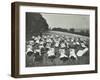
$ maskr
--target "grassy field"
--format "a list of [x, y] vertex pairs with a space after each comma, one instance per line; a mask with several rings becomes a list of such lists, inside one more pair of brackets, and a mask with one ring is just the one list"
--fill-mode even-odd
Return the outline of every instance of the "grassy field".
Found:
[[[33, 63], [34, 57], [33, 59], [34, 54], [30, 56], [26, 55], [26, 67], [34, 67], [47, 66], [54, 66], [67, 65], [78, 65], [89, 64], [89, 52], [86, 53], [86, 54], [81, 57], [78, 57], [78, 60], [73, 59], [69, 58], [68, 60], [64, 61], [60, 60], [59, 55], [60, 54], [57, 54], [55, 59], [52, 61], [47, 57], [47, 54], [45, 54], [41, 56], [38, 57], [38, 61], [34, 61]], [[75, 34], [67, 33], [55, 31], [51, 31], [46, 34], [53, 34], [64, 35], [68, 37], [77, 37], [85, 39], [89, 39], [89, 37], [77, 35]], [[68, 53], [68, 51], [65, 52]]]

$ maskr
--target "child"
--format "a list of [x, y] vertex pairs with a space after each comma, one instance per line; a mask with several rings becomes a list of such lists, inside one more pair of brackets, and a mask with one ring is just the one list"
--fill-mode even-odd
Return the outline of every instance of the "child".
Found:
[[64, 63], [67, 59], [68, 61], [68, 57], [69, 56], [65, 55], [65, 49], [59, 49], [60, 57], [59, 56], [60, 60], [62, 60]]
[[26, 55], [31, 56], [33, 54], [33, 50], [31, 49], [33, 49], [32, 45], [27, 45], [26, 50]]
[[53, 61], [55, 58], [55, 49], [53, 48], [49, 48], [48, 52], [47, 53], [49, 59], [53, 62]]
[[35, 57], [34, 61], [38, 62], [42, 62], [41, 52], [39, 48], [38, 48], [34, 50], [34, 57]]
[[77, 57], [75, 53], [75, 46], [71, 41], [69, 51], [69, 58], [71, 58], [77, 60]]

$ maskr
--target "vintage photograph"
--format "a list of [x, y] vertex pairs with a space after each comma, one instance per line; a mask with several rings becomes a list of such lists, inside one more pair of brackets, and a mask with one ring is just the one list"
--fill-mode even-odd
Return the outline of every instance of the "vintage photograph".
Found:
[[89, 64], [90, 62], [89, 44], [90, 38], [90, 17], [89, 15], [77, 14], [68, 14], [50, 13], [39, 13], [31, 12], [27, 12], [25, 13], [26, 21], [26, 30], [25, 50], [25, 59], [26, 67], [35, 67], [50, 66], [71, 65], [80, 65]]
[[27, 77], [36, 77], [45, 76], [66, 75], [79, 74], [92, 73], [96, 73], [98, 72], [97, 65], [98, 56], [97, 51], [98, 47], [96, 46], [98, 45], [97, 40], [97, 35], [98, 31], [97, 24], [97, 7], [95, 6], [88, 6], [74, 5], [54, 4], [38, 3], [18, 2], [14, 2], [11, 7], [12, 13], [11, 24], [12, 22], [12, 30], [11, 28], [12, 34], [11, 32], [12, 37], [11, 41], [12, 43], [11, 64], [11, 76], [14, 77], [18, 78]]

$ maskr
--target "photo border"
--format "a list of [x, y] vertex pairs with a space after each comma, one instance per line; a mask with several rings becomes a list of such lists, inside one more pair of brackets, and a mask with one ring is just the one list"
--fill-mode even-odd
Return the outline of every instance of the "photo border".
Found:
[[[12, 15], [11, 20], [11, 30], [12, 28], [11, 33], [11, 37], [12, 35], [11, 40], [11, 52], [12, 50], [11, 54], [12, 52], [11, 57], [11, 76], [14, 77], [18, 78], [27, 77], [36, 77], [45, 76], [49, 76], [64, 75], [78, 74], [93, 73], [97, 73], [97, 28], [98, 30], [97, 25], [97, 7], [95, 6], [86, 6], [74, 5], [70, 5], [56, 4], [36, 3], [20, 2], [13, 2], [11, 5], [11, 11], [12, 9], [11, 13], [11, 17]], [[34, 6], [45, 7], [49, 7], [62, 8], [66, 8], [79, 9], [83, 9], [94, 10], [95, 12], [95, 70], [84, 71], [80, 71], [66, 72], [49, 73], [37, 74], [27, 74], [23, 75], [25, 74], [21, 75], [19, 74], [20, 70], [20, 69], [19, 65], [20, 67], [19, 60], [20, 62], [19, 57], [19, 39], [20, 41], [19, 37], [20, 33], [19, 26], [20, 23], [19, 18], [20, 14], [19, 13], [19, 7], [21, 6]]]

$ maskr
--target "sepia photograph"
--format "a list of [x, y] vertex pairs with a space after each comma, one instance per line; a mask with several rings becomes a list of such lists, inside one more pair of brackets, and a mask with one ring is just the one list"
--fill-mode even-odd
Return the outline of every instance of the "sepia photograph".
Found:
[[89, 38], [90, 32], [89, 34], [90, 26], [90, 17], [89, 15], [71, 14], [58, 14], [42, 13], [26, 12], [26, 48], [26, 67], [50, 66], [69, 65], [78, 65], [89, 64], [89, 54], [90, 54], [89, 44], [90, 36]]

